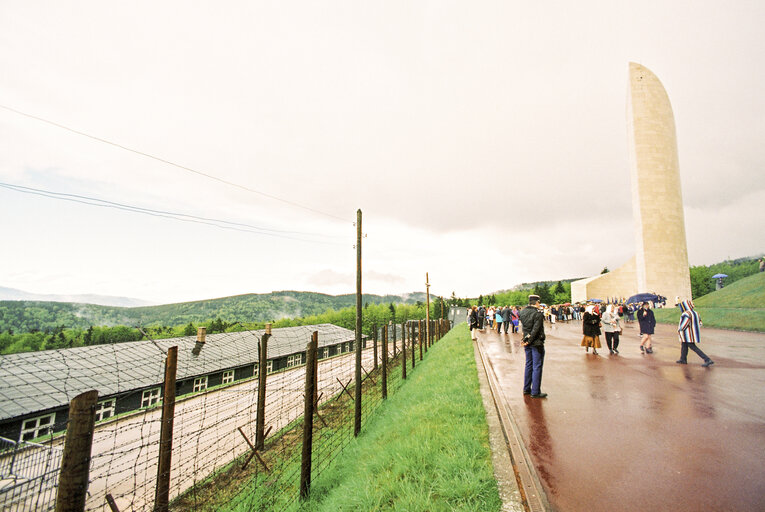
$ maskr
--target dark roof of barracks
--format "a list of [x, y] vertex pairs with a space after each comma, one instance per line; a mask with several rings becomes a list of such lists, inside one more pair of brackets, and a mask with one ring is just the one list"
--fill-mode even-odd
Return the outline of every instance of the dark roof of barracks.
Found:
[[[231, 333], [209, 334], [199, 356], [193, 356], [192, 350], [196, 342], [196, 336], [191, 336], [153, 341], [149, 340], [15, 354], [0, 356], [0, 421], [27, 414], [46, 410], [68, 404], [75, 396], [92, 389], [98, 390], [100, 398], [161, 384], [164, 379], [165, 352], [172, 346], [178, 346], [177, 380], [214, 373], [226, 369], [248, 365], [258, 361], [258, 348], [263, 330]], [[318, 331], [319, 347], [355, 340], [354, 331], [329, 324], [274, 329], [268, 343], [268, 358], [273, 359], [304, 351], [312, 333]]]

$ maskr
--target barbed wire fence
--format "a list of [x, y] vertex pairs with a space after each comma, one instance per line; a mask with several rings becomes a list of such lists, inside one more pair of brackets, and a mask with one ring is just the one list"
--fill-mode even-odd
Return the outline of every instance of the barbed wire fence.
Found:
[[[310, 480], [328, 469], [354, 437], [355, 332], [328, 324], [279, 329], [208, 335], [202, 330], [194, 337], [50, 351], [62, 378], [50, 379], [51, 368], [35, 353], [4, 357], [2, 370], [16, 375], [31, 400], [41, 400], [50, 391], [43, 383], [60, 382], [57, 392], [71, 395], [91, 382], [101, 396], [91, 392], [90, 402], [81, 407], [71, 403], [67, 415], [54, 415], [46, 434], [31, 441], [0, 440], [0, 508], [13, 511], [32, 510], [144, 511], [149, 510], [295, 510], [310, 488]], [[416, 321], [372, 327], [372, 334], [362, 338], [362, 426], [366, 424], [388, 395], [395, 392], [429, 347], [451, 328], [448, 320]], [[66, 447], [78, 446], [76, 464], [66, 460]], [[61, 508], [61, 503], [77, 503], [81, 495], [82, 508]], [[84, 426], [75, 434], [72, 427], [77, 420]]]

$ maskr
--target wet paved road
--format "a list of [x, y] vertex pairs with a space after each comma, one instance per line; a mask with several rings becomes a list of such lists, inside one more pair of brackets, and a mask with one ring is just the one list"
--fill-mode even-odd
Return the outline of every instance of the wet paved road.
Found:
[[522, 396], [524, 355], [518, 335], [498, 335], [494, 331], [479, 335], [479, 342], [487, 353], [552, 507], [559, 511], [636, 511], [659, 510], [686, 511], [765, 511], [765, 335], [702, 328], [702, 349], [716, 362], [711, 368], [701, 368], [702, 359], [690, 352], [687, 365], [675, 364], [681, 350], [673, 326], [657, 325], [653, 355], [640, 354], [636, 323], [625, 327], [618, 355], [610, 355], [604, 341], [598, 356], [583, 353], [581, 324], [573, 321], [569, 324], [545, 325], [547, 336], [542, 391], [550, 394], [544, 400]]

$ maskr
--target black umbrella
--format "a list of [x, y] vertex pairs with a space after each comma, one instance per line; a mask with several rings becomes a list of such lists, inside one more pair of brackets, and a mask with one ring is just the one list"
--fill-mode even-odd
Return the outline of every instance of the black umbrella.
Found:
[[650, 293], [640, 293], [630, 297], [627, 301], [627, 304], [658, 301], [658, 295]]

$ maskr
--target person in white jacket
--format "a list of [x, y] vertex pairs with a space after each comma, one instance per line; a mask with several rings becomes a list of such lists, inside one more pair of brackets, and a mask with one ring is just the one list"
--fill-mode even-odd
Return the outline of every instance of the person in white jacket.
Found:
[[606, 340], [607, 345], [611, 354], [618, 354], [619, 336], [620, 336], [621, 328], [620, 319], [614, 305], [609, 304], [601, 319]]

